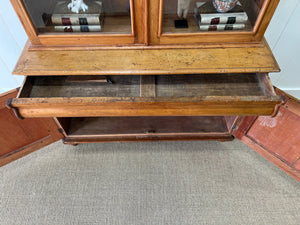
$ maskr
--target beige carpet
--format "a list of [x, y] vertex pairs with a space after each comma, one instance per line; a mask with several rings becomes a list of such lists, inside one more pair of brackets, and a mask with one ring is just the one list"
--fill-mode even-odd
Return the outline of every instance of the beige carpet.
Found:
[[226, 224], [232, 225], [237, 224], [300, 225], [300, 183], [294, 180], [241, 142], [236, 140], [232, 142], [159, 142], [137, 143], [112, 143], [79, 145], [75, 147], [64, 145], [58, 142], [6, 166], [0, 168], [1, 178], [0, 182], [1, 198], [0, 225], [67, 224], [145, 225]]

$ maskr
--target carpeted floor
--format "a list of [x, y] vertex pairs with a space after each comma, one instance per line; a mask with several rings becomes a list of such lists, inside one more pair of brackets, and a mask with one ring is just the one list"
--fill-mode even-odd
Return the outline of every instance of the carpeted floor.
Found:
[[1, 196], [0, 225], [67, 224], [145, 225], [228, 224], [241, 224], [300, 225], [300, 184], [238, 140], [231, 142], [162, 142], [90, 144], [74, 146], [63, 145], [60, 141], [1, 168], [0, 169], [0, 183]]

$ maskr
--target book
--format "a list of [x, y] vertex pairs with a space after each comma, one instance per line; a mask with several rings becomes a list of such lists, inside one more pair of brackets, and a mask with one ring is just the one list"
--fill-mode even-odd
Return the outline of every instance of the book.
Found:
[[80, 13], [75, 13], [71, 11], [68, 7], [69, 1], [58, 1], [52, 14], [51, 19], [51, 24], [56, 25], [97, 25], [101, 24], [101, 23], [103, 16], [102, 2], [100, 1], [87, 1], [87, 0], [84, 2], [88, 5], [88, 9], [84, 12]]
[[245, 28], [245, 24], [200, 24], [199, 27], [200, 31], [219, 31], [236, 30], [243, 30]]
[[68, 26], [70, 25], [64, 26], [66, 25], [60, 25], [58, 26], [54, 26], [54, 30], [57, 32], [101, 32], [101, 25], [74, 25]]
[[207, 2], [196, 2], [196, 7], [194, 11], [194, 15], [197, 21], [197, 23], [202, 24], [233, 24], [237, 23], [242, 24], [247, 22], [248, 18], [247, 14], [243, 9], [240, 3], [238, 2], [236, 6], [232, 9], [229, 11], [225, 13], [219, 13], [214, 7], [211, 0]]

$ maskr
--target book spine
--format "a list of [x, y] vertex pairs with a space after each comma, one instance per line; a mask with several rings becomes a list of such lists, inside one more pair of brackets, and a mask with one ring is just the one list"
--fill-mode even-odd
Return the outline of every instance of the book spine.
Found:
[[70, 26], [66, 26], [62, 25], [64, 26], [54, 26], [55, 31], [58, 32], [101, 32], [101, 25], [80, 25]]
[[52, 15], [52, 19], [51, 17], [52, 23], [54, 25], [63, 25], [67, 26], [74, 25], [99, 25], [100, 23], [100, 17], [99, 15], [87, 16], [82, 16], [82, 17], [79, 15], [73, 16], [75, 15], [70, 16], [66, 15], [67, 16], [59, 15]]
[[199, 25], [200, 32], [201, 31], [219, 31], [223, 30], [221, 31], [232, 30], [243, 30], [245, 28], [245, 24], [218, 24], [216, 25]]
[[245, 12], [243, 13], [233, 13], [219, 14], [221, 13], [213, 14], [200, 14], [199, 19], [200, 20], [199, 23], [202, 24], [229, 24], [242, 23], [246, 23], [248, 19], [248, 17], [246, 13]]

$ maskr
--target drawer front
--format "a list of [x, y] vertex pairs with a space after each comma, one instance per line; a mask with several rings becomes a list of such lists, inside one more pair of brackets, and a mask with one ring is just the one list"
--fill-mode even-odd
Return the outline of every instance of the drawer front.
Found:
[[40, 76], [27, 77], [17, 99], [11, 99], [7, 106], [15, 109], [21, 117], [67, 117], [110, 116], [197, 116], [230, 115], [269, 115], [274, 114], [275, 106], [281, 103], [281, 98], [275, 94], [267, 74], [205, 74], [201, 75], [192, 75], [130, 76], [124, 76], [96, 77], [89, 79], [87, 77], [55, 76]]

